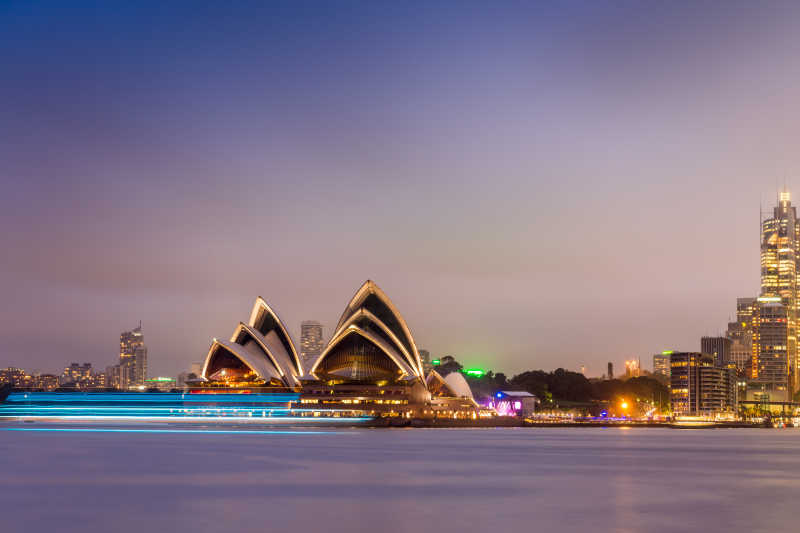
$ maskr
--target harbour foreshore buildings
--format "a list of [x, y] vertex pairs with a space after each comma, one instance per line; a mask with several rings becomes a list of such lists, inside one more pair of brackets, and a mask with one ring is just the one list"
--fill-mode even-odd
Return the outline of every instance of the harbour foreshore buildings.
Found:
[[670, 356], [670, 382], [671, 408], [674, 416], [691, 415], [715, 416], [724, 413], [735, 414], [738, 409], [737, 373], [733, 362], [722, 365], [715, 363], [713, 356], [696, 352], [673, 352]]

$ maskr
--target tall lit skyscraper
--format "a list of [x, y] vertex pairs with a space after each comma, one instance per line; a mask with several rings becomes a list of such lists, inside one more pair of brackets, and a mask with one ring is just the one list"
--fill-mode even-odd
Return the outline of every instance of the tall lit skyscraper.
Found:
[[138, 327], [132, 330], [121, 333], [120, 338], [120, 354], [118, 386], [122, 389], [126, 389], [132, 386], [143, 386], [147, 375], [147, 348], [144, 342], [141, 324], [141, 321]]
[[781, 296], [762, 296], [757, 299], [753, 315], [753, 353], [749, 375], [748, 394], [750, 400], [788, 401], [791, 396], [791, 381], [790, 358], [788, 353], [790, 309], [782, 300]]
[[323, 335], [323, 327], [319, 322], [310, 320], [301, 322], [300, 350], [303, 363], [307, 365], [309, 363], [320, 355], [324, 346]]
[[798, 369], [797, 328], [798, 304], [798, 282], [797, 275], [800, 268], [800, 223], [797, 218], [796, 208], [792, 206], [790, 192], [780, 192], [778, 199], [778, 204], [773, 210], [773, 216], [762, 221], [761, 226], [761, 294], [754, 308], [751, 376], [773, 400], [789, 400], [797, 387]]

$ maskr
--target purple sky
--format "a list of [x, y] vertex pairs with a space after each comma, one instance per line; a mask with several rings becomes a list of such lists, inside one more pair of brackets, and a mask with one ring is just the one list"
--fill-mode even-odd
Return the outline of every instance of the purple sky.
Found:
[[585, 366], [591, 376], [605, 372], [605, 362], [640, 356], [649, 368], [651, 354], [667, 347], [699, 350], [699, 336], [722, 332], [739, 296], [755, 295], [758, 287], [758, 205], [770, 206], [779, 185], [798, 186], [800, 5], [790, 3], [536, 2], [472, 3], [324, 2], [251, 3], [141, 2], [123, 7], [106, 3], [12, 1], [0, 3], [0, 143], [1, 305], [0, 310], [0, 365], [52, 372], [75, 360], [103, 367], [115, 361], [119, 332], [143, 321], [152, 374], [176, 374], [204, 357], [212, 336], [227, 337], [262, 294], [296, 334], [302, 319], [320, 319], [329, 334], [351, 294], [370, 277], [399, 305], [420, 347], [477, 366], [513, 373], [526, 369]]

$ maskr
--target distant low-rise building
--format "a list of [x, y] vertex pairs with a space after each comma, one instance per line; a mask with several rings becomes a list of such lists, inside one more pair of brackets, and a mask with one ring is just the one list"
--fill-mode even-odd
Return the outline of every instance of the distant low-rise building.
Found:
[[35, 390], [51, 391], [56, 390], [59, 386], [59, 376], [51, 374], [39, 374], [31, 376], [30, 387]]
[[0, 384], [10, 384], [15, 387], [23, 387], [27, 386], [30, 379], [30, 376], [21, 368], [9, 367], [0, 371]]
[[512, 416], [527, 417], [535, 413], [538, 400], [536, 396], [526, 391], [499, 391], [493, 396], [491, 405], [500, 416]]
[[163, 392], [168, 392], [173, 389], [177, 388], [176, 379], [169, 377], [155, 377], [146, 379], [144, 385], [147, 390], [156, 389]]
[[72, 363], [65, 368], [61, 376], [61, 383], [80, 383], [85, 381], [89, 381], [92, 375], [92, 365], [88, 363], [81, 364], [77, 363]]
[[82, 390], [100, 390], [107, 387], [106, 373], [95, 373], [90, 363], [79, 364], [77, 363], [72, 363], [66, 367], [59, 378], [59, 386]]

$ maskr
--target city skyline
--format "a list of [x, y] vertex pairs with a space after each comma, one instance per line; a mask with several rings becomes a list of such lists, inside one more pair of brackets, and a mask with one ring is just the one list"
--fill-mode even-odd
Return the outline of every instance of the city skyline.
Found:
[[8, 531], [213, 532], [456, 532], [545, 530], [557, 533], [778, 532], [793, 528], [800, 457], [792, 445], [800, 430], [800, 105], [800, 2], [737, 0], [425, 0], [266, 0], [206, 1], [0, 0], [0, 181], [0, 473], [0, 514]]
[[[307, 10], [289, 4], [221, 6], [123, 6], [29, 2], [2, 6], [0, 46], [17, 51], [0, 92], [0, 153], [8, 192], [0, 199], [3, 254], [1, 286], [9, 302], [0, 315], [0, 365], [54, 371], [75, 360], [103, 368], [114, 356], [119, 332], [141, 318], [147, 326], [151, 375], [175, 375], [205, 356], [210, 339], [259, 293], [275, 305], [297, 340], [301, 320], [335, 315], [349, 288], [366, 278], [377, 279], [402, 309], [420, 344], [436, 355], [453, 355], [466, 364], [512, 373], [533, 368], [587, 368], [588, 375], [604, 374], [606, 362], [649, 357], [663, 349], [697, 350], [700, 336], [723, 334], [737, 297], [759, 294], [757, 209], [768, 209], [784, 184], [796, 190], [800, 168], [794, 149], [799, 113], [791, 104], [800, 84], [791, 53], [800, 40], [789, 21], [800, 14], [798, 5], [760, 11], [756, 6], [561, 5], [484, 7], [476, 3], [432, 6], [423, 12], [396, 4]], [[60, 320], [40, 327], [42, 307], [62, 310]]]

